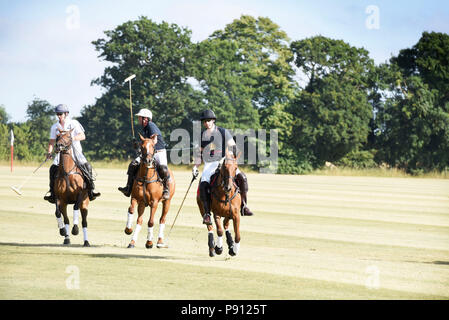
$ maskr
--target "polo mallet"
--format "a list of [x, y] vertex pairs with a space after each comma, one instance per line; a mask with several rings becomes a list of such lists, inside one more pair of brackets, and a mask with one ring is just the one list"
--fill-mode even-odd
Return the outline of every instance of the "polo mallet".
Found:
[[185, 195], [182, 201], [180, 208], [179, 208], [174, 220], [174, 221], [168, 233], [167, 238], [169, 238], [171, 232], [174, 226], [178, 216], [181, 210], [188, 193], [193, 182], [196, 178], [196, 176], [193, 176], [189, 186]]
[[27, 177], [19, 187], [11, 186], [11, 189], [15, 192], [20, 195], [22, 195], [22, 191], [20, 190], [23, 186], [35, 173], [38, 169], [42, 167], [42, 165], [50, 158], [46, 158], [31, 174]]
[[133, 139], [135, 137], [134, 134], [133, 120], [132, 105], [132, 95], [131, 84], [131, 80], [135, 78], [136, 77], [135, 73], [124, 80], [124, 83], [129, 82], [129, 89], [130, 109], [131, 126], [132, 128], [132, 135]]

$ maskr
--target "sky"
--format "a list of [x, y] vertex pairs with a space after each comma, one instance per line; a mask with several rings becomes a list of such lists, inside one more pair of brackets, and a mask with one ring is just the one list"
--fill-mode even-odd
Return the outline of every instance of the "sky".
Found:
[[220, 30], [243, 14], [255, 17], [268, 17], [286, 33], [292, 42], [318, 35], [343, 40], [353, 46], [366, 48], [377, 65], [387, 61], [402, 49], [409, 48], [418, 42], [423, 31], [431, 31], [449, 33], [449, 2], [441, 0], [418, 1], [414, 0], [377, 1], [373, 0], [316, 0], [312, 1], [298, 0], [156, 0], [92, 0], [88, 1], [42, 0], [0, 0], [0, 102], [13, 122], [25, 122], [27, 106], [36, 98], [46, 100], [52, 105], [63, 103], [68, 105], [72, 116], [79, 116], [83, 107], [94, 103], [104, 93], [104, 89], [95, 85], [91, 85], [91, 81], [101, 76], [107, 63], [99, 58], [91, 42], [105, 37], [104, 31], [113, 29], [123, 23], [144, 16], [158, 23], [165, 21], [192, 30], [192, 42], [202, 41], [215, 31]]

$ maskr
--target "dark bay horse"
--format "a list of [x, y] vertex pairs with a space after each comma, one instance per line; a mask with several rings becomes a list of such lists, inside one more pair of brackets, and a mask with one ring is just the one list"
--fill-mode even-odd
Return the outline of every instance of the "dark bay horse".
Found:
[[[157, 245], [158, 249], [167, 247], [164, 241], [164, 233], [166, 217], [170, 206], [171, 200], [175, 192], [175, 181], [173, 173], [169, 168], [169, 184], [170, 198], [166, 200], [162, 199], [163, 187], [162, 182], [158, 175], [156, 167], [157, 164], [154, 158], [155, 151], [154, 147], [156, 143], [157, 136], [155, 134], [149, 138], [145, 138], [139, 134], [141, 141], [141, 150], [142, 154], [139, 168], [133, 184], [126, 228], [124, 232], [128, 235], [133, 234], [131, 241], [127, 248], [133, 248], [137, 239], [143, 223], [143, 215], [146, 207], [149, 206], [151, 209], [150, 217], [148, 223], [148, 235], [145, 247], [149, 249], [153, 247], [153, 237], [154, 217], [158, 207], [159, 202], [162, 201], [163, 205], [162, 212], [159, 222], [159, 231]], [[138, 214], [136, 228], [133, 233], [132, 220], [136, 205]]]
[[60, 156], [58, 169], [55, 181], [54, 189], [56, 201], [56, 209], [55, 213], [60, 231], [60, 235], [65, 237], [64, 244], [70, 244], [69, 231], [69, 219], [67, 215], [67, 204], [74, 204], [73, 211], [73, 222], [72, 235], [78, 235], [79, 231], [78, 222], [79, 224], [79, 213], [81, 210], [83, 232], [84, 236], [84, 247], [90, 246], [87, 235], [87, 219], [89, 199], [81, 169], [77, 166], [72, 153], [72, 139], [71, 134], [72, 130], [67, 131], [60, 131], [56, 139], [56, 145], [55, 150]]
[[[211, 179], [211, 203], [210, 207], [214, 217], [215, 224], [217, 229], [218, 242], [215, 246], [212, 224], [207, 226], [208, 232], [208, 238], [209, 256], [212, 257], [216, 254], [220, 255], [223, 250], [223, 227], [220, 218], [224, 218], [223, 223], [226, 236], [226, 240], [229, 251], [229, 255], [234, 256], [238, 253], [240, 245], [240, 218], [241, 196], [235, 181], [236, 172], [238, 167], [237, 162], [240, 153], [237, 157], [231, 152], [226, 151], [226, 157], [223, 159], [218, 168], [218, 174], [214, 174]], [[197, 199], [197, 203], [202, 217], [204, 214], [204, 208], [198, 192]], [[229, 230], [229, 220], [233, 219], [233, 225], [235, 237], [235, 242], [233, 241], [231, 233]]]

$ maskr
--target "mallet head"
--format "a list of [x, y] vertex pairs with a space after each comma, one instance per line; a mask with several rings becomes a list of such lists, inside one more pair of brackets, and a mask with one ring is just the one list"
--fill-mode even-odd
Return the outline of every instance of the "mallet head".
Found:
[[11, 185], [11, 189], [15, 192], [20, 195], [22, 195], [22, 193], [19, 188], [12, 186]]
[[124, 82], [125, 83], [135, 78], [137, 76], [134, 74], [130, 76], [125, 79]]

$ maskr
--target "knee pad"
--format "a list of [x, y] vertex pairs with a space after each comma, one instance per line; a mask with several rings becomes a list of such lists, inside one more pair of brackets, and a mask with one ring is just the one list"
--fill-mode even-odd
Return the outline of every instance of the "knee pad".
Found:
[[242, 191], [244, 192], [248, 192], [248, 184], [246, 175], [242, 172], [240, 172], [236, 177], [237, 183]]
[[135, 160], [134, 160], [129, 164], [127, 172], [128, 175], [134, 175], [137, 171], [139, 167], [139, 162], [138, 162]]

